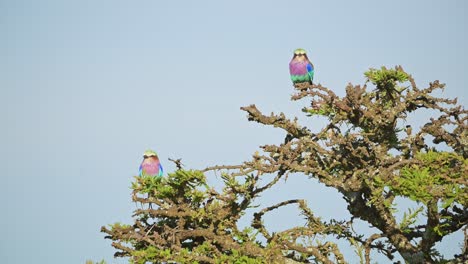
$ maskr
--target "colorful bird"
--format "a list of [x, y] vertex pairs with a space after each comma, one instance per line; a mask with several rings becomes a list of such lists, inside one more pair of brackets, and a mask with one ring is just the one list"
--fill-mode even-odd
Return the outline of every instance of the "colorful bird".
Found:
[[314, 73], [314, 67], [308, 58], [304, 49], [296, 49], [294, 52], [294, 56], [289, 64], [290, 74], [291, 79], [294, 84], [308, 82], [312, 84]]
[[151, 151], [153, 150], [148, 150], [144, 152], [143, 158], [144, 158], [139, 168], [139, 175], [142, 176], [153, 176], [151, 177], [157, 176], [161, 177], [163, 174], [163, 168], [156, 153], [157, 152]]

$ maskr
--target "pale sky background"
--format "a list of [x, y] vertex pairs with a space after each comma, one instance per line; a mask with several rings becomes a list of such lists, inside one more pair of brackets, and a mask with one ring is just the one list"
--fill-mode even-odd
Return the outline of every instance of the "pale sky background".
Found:
[[[175, 168], [166, 158], [182, 158], [186, 167], [199, 169], [216, 164], [236, 164], [250, 157], [259, 145], [282, 142], [284, 133], [249, 122], [239, 107], [254, 103], [265, 113], [284, 111], [289, 117], [298, 116], [315, 131], [324, 123], [316, 119], [305, 119], [300, 110], [306, 102], [290, 102], [289, 98], [293, 91], [289, 77], [288, 64], [294, 48], [305, 48], [316, 67], [315, 80], [342, 95], [347, 82], [364, 83], [363, 72], [370, 67], [402, 65], [422, 88], [437, 78], [447, 84], [444, 97], [457, 97], [464, 106], [467, 102], [468, 42], [467, 17], [468, 5], [466, 1], [230, 1], [118, 1], [114, 0], [46, 1], [0, 0], [0, 163], [2, 182], [0, 186], [1, 216], [0, 263], [84, 263], [85, 259], [105, 260], [109, 263], [126, 263], [111, 257], [115, 251], [100, 232], [100, 226], [117, 222], [131, 223], [131, 215], [136, 206], [131, 201], [129, 186], [133, 176], [137, 174], [143, 151], [151, 147], [158, 152], [167, 172]], [[290, 198], [307, 198], [311, 208], [325, 219], [346, 216], [344, 202], [334, 190], [327, 189], [300, 175], [278, 185], [261, 200], [265, 206]], [[279, 230], [297, 222], [293, 206], [269, 217], [266, 223]], [[462, 237], [456, 235], [441, 242], [442, 251], [449, 256], [459, 252]], [[352, 264], [359, 261], [349, 248], [344, 252]]]

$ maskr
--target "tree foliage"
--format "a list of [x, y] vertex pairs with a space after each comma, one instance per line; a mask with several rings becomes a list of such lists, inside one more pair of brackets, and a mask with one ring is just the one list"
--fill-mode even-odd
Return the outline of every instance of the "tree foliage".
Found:
[[[193, 263], [347, 263], [336, 242], [322, 238], [332, 237], [348, 241], [363, 263], [371, 263], [370, 251], [379, 252], [392, 260], [398, 252], [408, 263], [448, 262], [435, 248], [435, 244], [446, 236], [462, 229], [466, 230], [468, 218], [467, 169], [467, 111], [454, 100], [435, 97], [433, 92], [445, 86], [435, 80], [424, 89], [418, 88], [413, 78], [400, 67], [389, 69], [383, 68], [366, 71], [367, 82], [363, 85], [347, 85], [345, 96], [341, 97], [322, 85], [298, 84], [291, 99], [311, 102], [302, 110], [308, 117], [323, 116], [328, 123], [316, 132], [309, 127], [300, 125], [297, 118], [287, 118], [283, 113], [265, 115], [253, 105], [240, 108], [248, 113], [248, 120], [283, 130], [286, 134], [284, 142], [276, 145], [264, 145], [252, 155], [252, 159], [237, 165], [209, 167], [203, 170], [178, 170], [162, 178], [134, 177], [132, 199], [140, 205], [134, 212], [134, 223], [130, 225], [116, 224], [101, 228], [117, 250], [115, 257], [129, 257], [132, 263], [160, 263], [164, 262]], [[302, 173], [341, 193], [352, 218], [324, 221], [308, 207], [305, 199], [290, 199], [262, 208], [255, 208], [255, 200], [281, 179], [286, 179], [290, 173]], [[296, 205], [299, 214], [306, 218], [307, 224], [272, 233], [264, 223], [263, 216], [286, 205]], [[405, 125], [405, 120], [419, 109], [429, 109], [434, 116], [417, 130]], [[405, 212], [401, 221], [396, 218], [396, 196], [416, 201], [419, 206]], [[212, 171], [220, 171], [224, 185], [221, 191], [207, 185], [206, 174]], [[353, 228], [356, 218], [366, 222], [378, 230], [375, 234], [359, 234]], [[250, 209], [255, 210], [250, 227], [241, 229], [238, 220]], [[452, 262], [467, 261], [467, 243]], [[265, 181], [267, 174], [274, 176]]]

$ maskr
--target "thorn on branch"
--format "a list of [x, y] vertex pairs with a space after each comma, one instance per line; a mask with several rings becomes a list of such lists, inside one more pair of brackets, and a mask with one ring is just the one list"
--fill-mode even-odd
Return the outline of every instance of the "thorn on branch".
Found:
[[184, 164], [181, 163], [181, 158], [177, 159], [174, 159], [168, 158], [168, 160], [174, 163], [175, 163], [176, 166], [178, 170], [181, 170], [184, 165]]

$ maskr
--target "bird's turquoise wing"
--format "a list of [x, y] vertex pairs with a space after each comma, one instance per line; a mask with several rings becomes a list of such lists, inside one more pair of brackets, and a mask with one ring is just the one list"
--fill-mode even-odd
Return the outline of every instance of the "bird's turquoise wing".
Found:
[[142, 176], [142, 163], [139, 167], [139, 176]]
[[310, 79], [311, 84], [312, 83], [314, 75], [314, 69], [313, 65], [309, 60], [309, 62], [306, 67], [307, 67], [307, 71]]
[[163, 168], [161, 164], [159, 164], [159, 176], [163, 176]]

